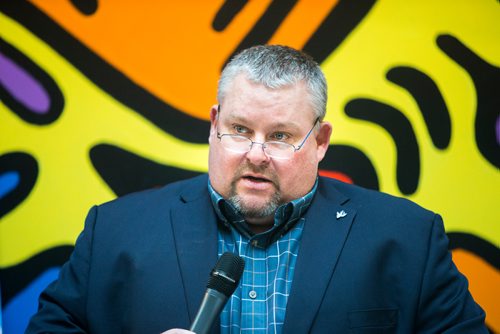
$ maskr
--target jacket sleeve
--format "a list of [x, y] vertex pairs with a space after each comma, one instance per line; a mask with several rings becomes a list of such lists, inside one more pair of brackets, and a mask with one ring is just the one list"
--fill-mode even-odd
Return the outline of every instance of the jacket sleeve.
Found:
[[428, 253], [422, 280], [417, 319], [417, 328], [419, 333], [489, 333], [484, 323], [485, 313], [475, 302], [468, 290], [468, 281], [458, 270], [452, 261], [451, 255], [448, 249], [448, 240], [444, 230], [442, 219], [439, 215], [435, 215], [433, 224], [428, 243]]
[[40, 295], [39, 302], [38, 312], [32, 317], [25, 333], [81, 333], [86, 333], [86, 318], [87, 294], [93, 233], [97, 214], [97, 207], [93, 207], [86, 218], [85, 227], [76, 242], [75, 248], [68, 262], [64, 264], [60, 271], [58, 279], [49, 285]]

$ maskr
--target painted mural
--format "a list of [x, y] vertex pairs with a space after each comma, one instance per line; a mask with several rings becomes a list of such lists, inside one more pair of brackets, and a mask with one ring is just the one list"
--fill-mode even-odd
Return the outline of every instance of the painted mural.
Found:
[[330, 86], [327, 119], [334, 127], [330, 150], [320, 166], [323, 175], [408, 198], [443, 215], [454, 259], [460, 270], [468, 277], [473, 298], [487, 311], [487, 324], [492, 332], [500, 332], [500, 30], [500, 3], [496, 0], [463, 1], [331, 0], [246, 0], [190, 1], [6, 0], [0, 2], [0, 280], [3, 333], [22, 333], [31, 314], [36, 310], [38, 293], [53, 280], [72, 250], [89, 207], [135, 191], [158, 186], [207, 172], [209, 109], [215, 102], [217, 79], [224, 64], [238, 51], [254, 44], [285, 44], [308, 52], [321, 64]]

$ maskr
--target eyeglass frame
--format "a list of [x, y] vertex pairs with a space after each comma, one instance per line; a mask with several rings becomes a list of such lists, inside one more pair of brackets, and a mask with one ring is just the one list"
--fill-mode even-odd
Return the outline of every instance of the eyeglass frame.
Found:
[[[317, 117], [313, 124], [313, 125], [300, 144], [296, 146], [288, 143], [276, 141], [266, 141], [262, 143], [254, 141], [251, 139], [242, 135], [236, 134], [227, 134], [229, 133], [222, 134], [217, 130], [217, 137], [220, 143], [223, 136], [243, 138], [251, 142], [247, 151], [239, 152], [242, 153], [246, 153], [250, 152], [254, 144], [258, 144], [261, 145], [263, 151], [269, 158], [280, 159], [286, 160], [291, 159], [291, 155], [289, 158], [283, 158], [273, 157], [268, 154], [265, 150], [266, 146], [266, 143], [277, 143], [291, 146], [294, 149], [293, 154], [302, 148], [306, 141], [310, 136], [314, 129], [317, 123], [320, 122], [320, 117]], [[220, 105], [218, 105], [218, 115], [220, 112]]]

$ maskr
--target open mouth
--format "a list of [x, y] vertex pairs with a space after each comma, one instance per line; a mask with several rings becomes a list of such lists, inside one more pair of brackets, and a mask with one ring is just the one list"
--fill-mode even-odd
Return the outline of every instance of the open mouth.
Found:
[[259, 192], [263, 191], [267, 192], [277, 188], [275, 183], [272, 179], [256, 174], [258, 175], [243, 175], [239, 178], [240, 182], [241, 190], [252, 192]]
[[271, 181], [265, 178], [250, 176], [246, 175], [248, 176], [244, 176], [241, 178], [254, 182], [271, 182]]

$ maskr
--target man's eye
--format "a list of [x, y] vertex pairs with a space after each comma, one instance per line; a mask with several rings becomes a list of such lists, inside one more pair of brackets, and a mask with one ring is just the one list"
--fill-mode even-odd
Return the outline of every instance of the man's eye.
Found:
[[244, 134], [248, 133], [248, 129], [247, 128], [243, 126], [235, 125], [234, 128], [235, 132], [239, 134]]
[[278, 132], [279, 133], [275, 133], [271, 136], [272, 140], [281, 141], [286, 141], [289, 137], [288, 135], [284, 133]]

